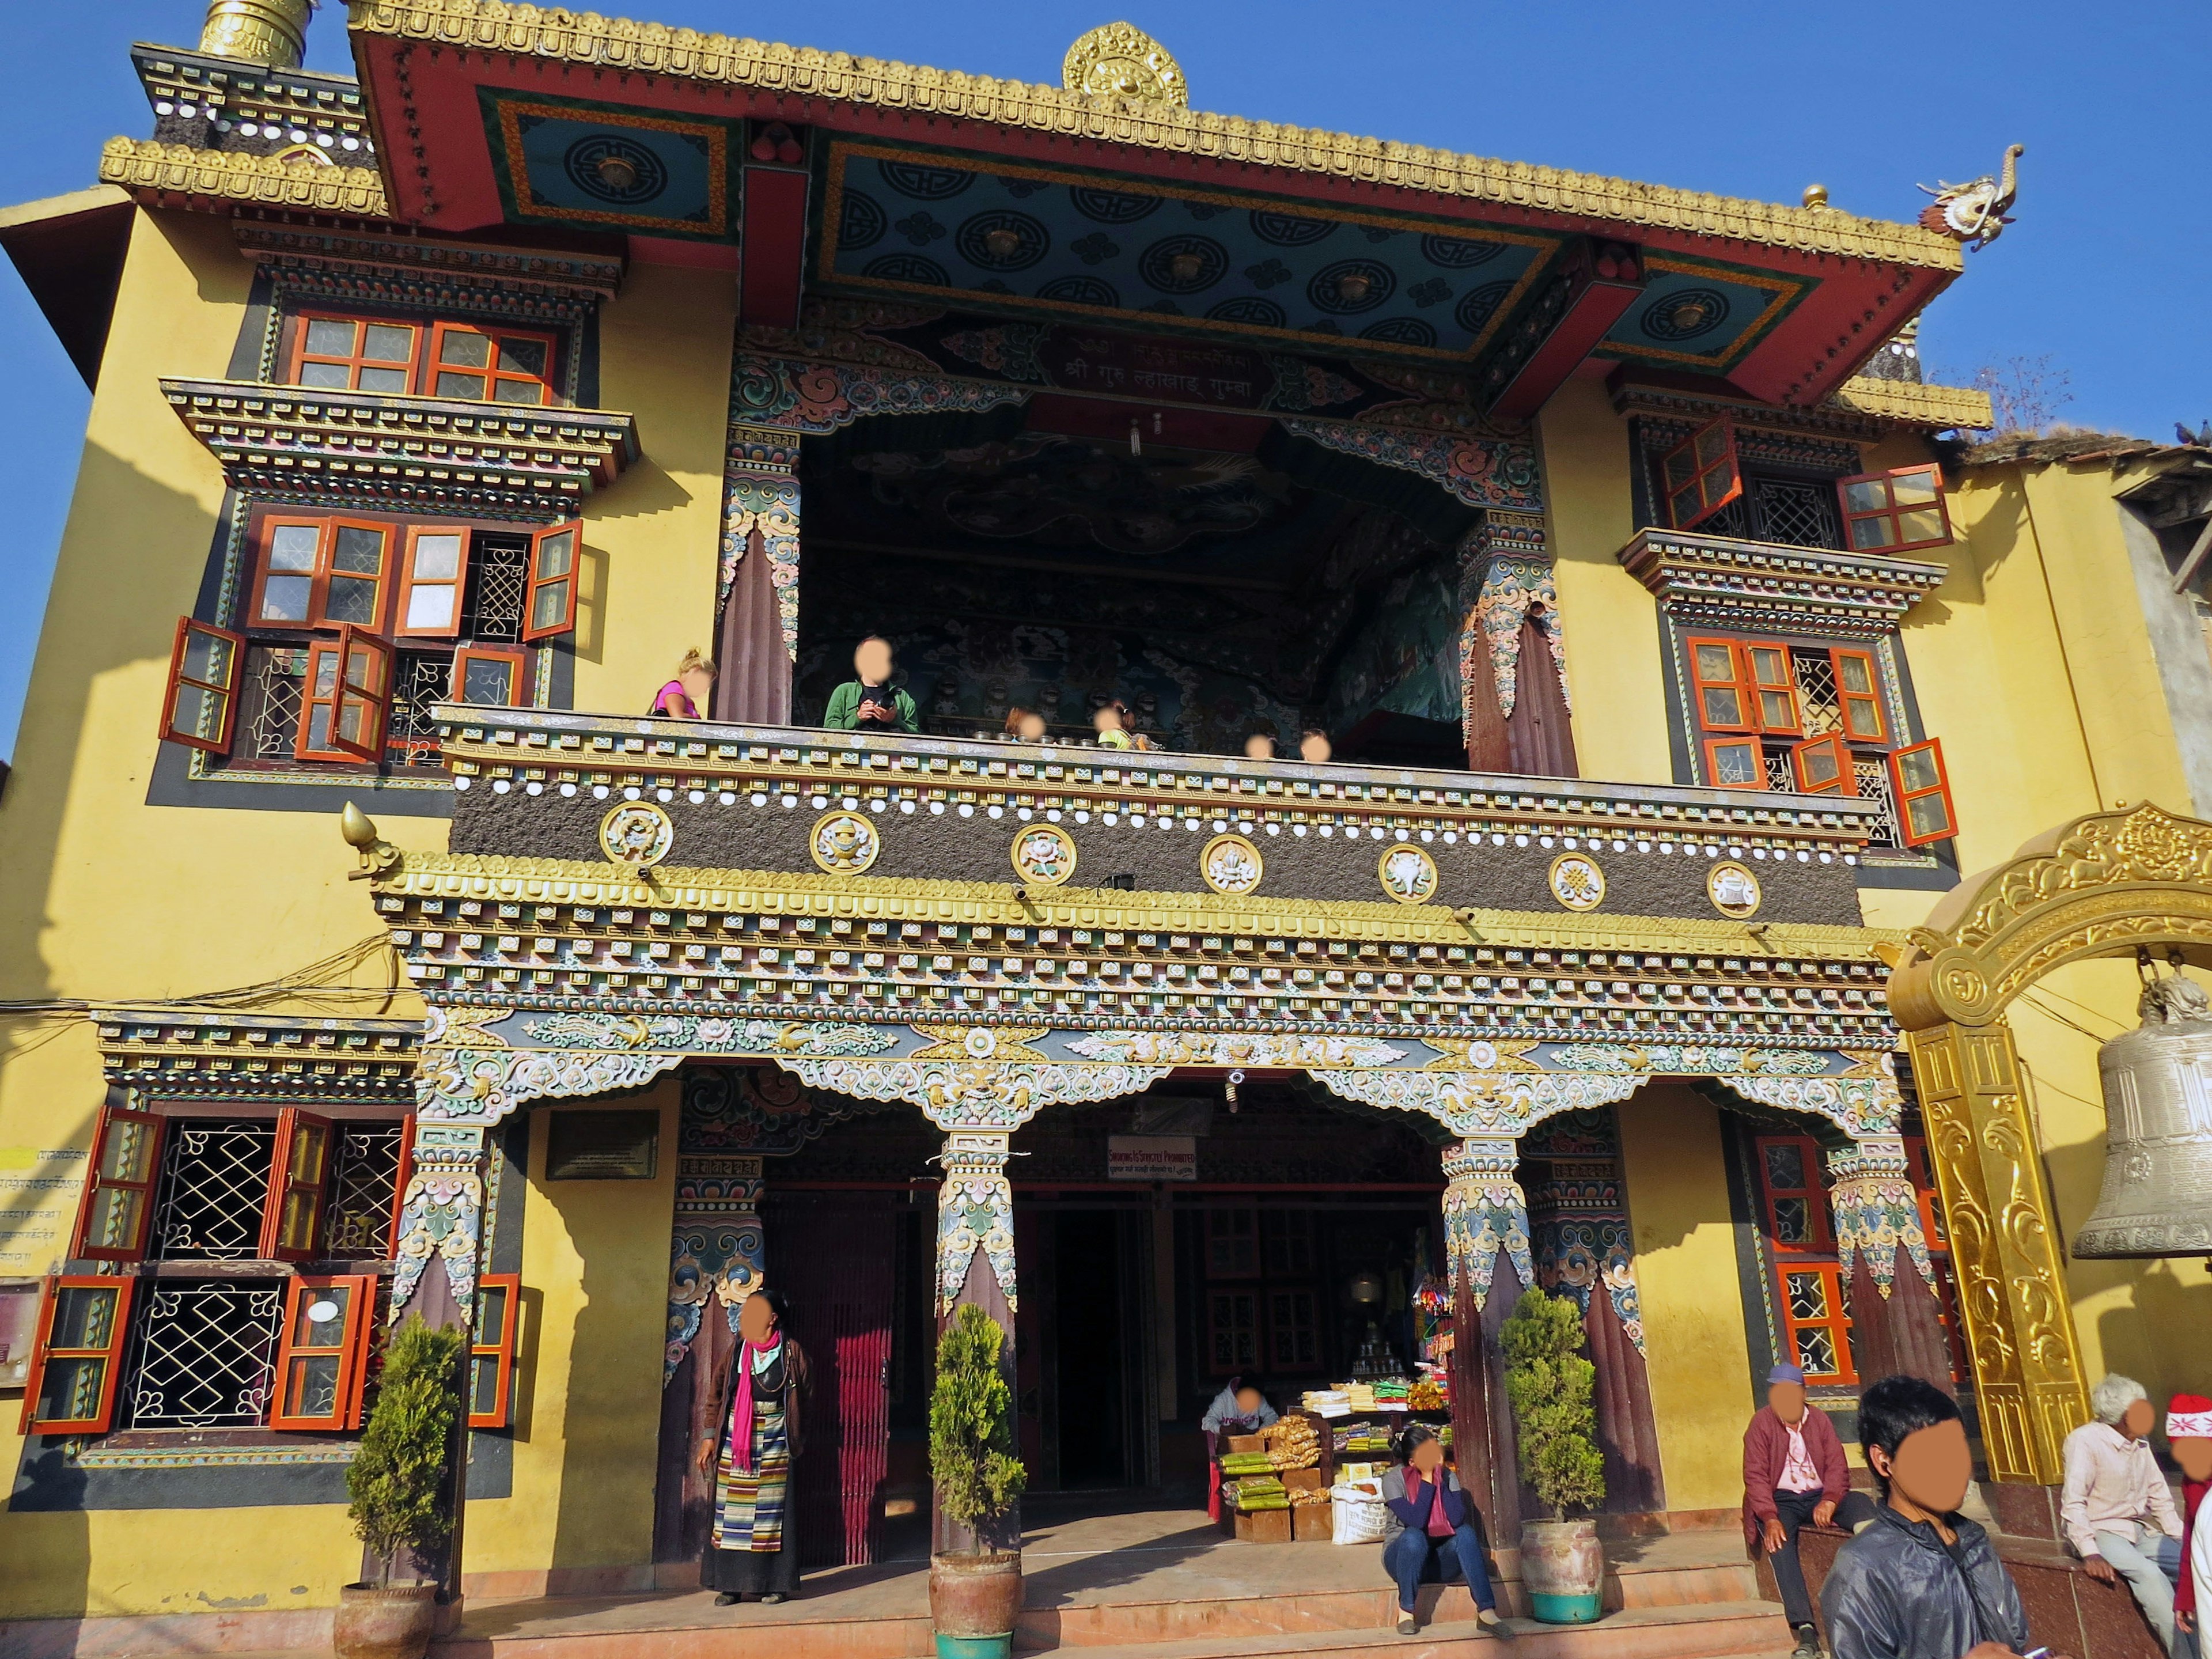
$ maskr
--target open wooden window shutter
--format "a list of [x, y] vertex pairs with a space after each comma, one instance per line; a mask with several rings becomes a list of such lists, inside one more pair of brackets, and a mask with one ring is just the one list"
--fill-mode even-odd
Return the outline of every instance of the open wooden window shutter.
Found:
[[335, 1133], [331, 1121], [287, 1107], [279, 1116], [258, 1254], [263, 1260], [300, 1261], [313, 1259], [321, 1250], [324, 1216]]
[[368, 1355], [378, 1282], [376, 1275], [299, 1276], [289, 1281], [269, 1421], [272, 1429], [343, 1431], [361, 1426]]
[[25, 1434], [105, 1434], [111, 1427], [131, 1305], [137, 1281], [134, 1277], [64, 1275], [49, 1280], [40, 1312], [21, 1425]]
[[1732, 427], [1723, 418], [1702, 427], [1662, 458], [1661, 470], [1669, 522], [1675, 530], [1690, 530], [1742, 495], [1744, 489]]
[[91, 1170], [80, 1208], [71, 1259], [125, 1264], [143, 1261], [149, 1244], [155, 1182], [159, 1177], [165, 1122], [156, 1115], [113, 1105], [104, 1106], [96, 1133]]
[[179, 617], [173, 645], [161, 737], [205, 752], [227, 755], [232, 745], [235, 726], [239, 677], [246, 641], [237, 633], [188, 617]]

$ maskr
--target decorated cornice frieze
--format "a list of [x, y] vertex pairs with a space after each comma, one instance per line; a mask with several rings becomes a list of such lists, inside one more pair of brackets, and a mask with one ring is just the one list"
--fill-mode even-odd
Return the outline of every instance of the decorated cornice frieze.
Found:
[[1622, 564], [1658, 598], [1664, 610], [1686, 626], [1762, 630], [1857, 640], [1873, 639], [1894, 630], [1907, 611], [1942, 583], [1948, 572], [1942, 564], [1888, 556], [1854, 553], [1650, 528], [1642, 530], [1618, 555]]
[[280, 290], [326, 303], [392, 304], [502, 316], [513, 320], [560, 324], [582, 320], [619, 290], [624, 263], [613, 257], [457, 243], [241, 216], [233, 227], [242, 253], [262, 267]]
[[355, 35], [505, 54], [533, 64], [579, 64], [599, 73], [646, 75], [894, 111], [903, 119], [956, 118], [1204, 159], [1237, 168], [1262, 168], [1566, 215], [1950, 272], [1964, 269], [1958, 242], [1914, 225], [1868, 219], [1836, 210], [1766, 204], [1180, 108], [1155, 100], [1097, 94], [559, 9], [509, 6], [500, 0], [356, 0], [349, 25]]
[[375, 169], [234, 150], [215, 150], [118, 136], [103, 145], [99, 167], [99, 181], [121, 186], [145, 205], [226, 209], [254, 206], [381, 221], [388, 212], [382, 181]]
[[97, 1009], [93, 1013], [106, 1080], [153, 1098], [302, 1102], [319, 1099], [399, 1105], [412, 1102], [422, 1025], [417, 1020], [359, 1018], [317, 1018], [125, 1007]]
[[258, 149], [313, 143], [337, 161], [368, 161], [374, 151], [368, 110], [357, 81], [292, 65], [139, 43], [131, 51], [132, 59], [160, 129], [227, 148]]
[[266, 386], [244, 382], [163, 379], [161, 390], [181, 420], [220, 462], [232, 487], [260, 499], [372, 504], [528, 520], [573, 517], [592, 490], [611, 484], [639, 455], [635, 422], [629, 414], [576, 408], [530, 408], [401, 395]]

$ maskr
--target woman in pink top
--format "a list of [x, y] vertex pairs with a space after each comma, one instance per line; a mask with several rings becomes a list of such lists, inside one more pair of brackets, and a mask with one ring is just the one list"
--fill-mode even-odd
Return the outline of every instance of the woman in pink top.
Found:
[[651, 716], [693, 720], [703, 718], [702, 710], [710, 696], [717, 670], [715, 663], [695, 650], [687, 651], [674, 678], [659, 690], [648, 712]]

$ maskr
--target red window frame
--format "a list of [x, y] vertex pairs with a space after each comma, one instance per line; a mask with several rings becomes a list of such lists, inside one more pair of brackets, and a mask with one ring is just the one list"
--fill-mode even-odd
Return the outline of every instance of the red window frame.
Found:
[[1954, 540], [1940, 466], [1931, 463], [1854, 476], [1838, 480], [1836, 489], [1844, 522], [1846, 546], [1854, 552], [1895, 552], [1948, 544]]
[[1756, 640], [1737, 642], [1744, 665], [1742, 678], [1750, 691], [1752, 710], [1759, 731], [1771, 735], [1795, 737], [1802, 734], [1802, 717], [1790, 647], [1778, 641]]
[[[512, 1420], [513, 1375], [517, 1351], [520, 1314], [520, 1275], [513, 1273], [489, 1273], [479, 1275], [471, 1329], [468, 1426], [471, 1428], [506, 1428]], [[486, 1327], [487, 1310], [497, 1309], [496, 1324], [488, 1331]]]
[[[242, 635], [186, 617], [179, 618], [166, 690], [161, 738], [209, 753], [228, 754], [234, 737], [239, 673], [246, 644]], [[204, 653], [198, 661], [187, 655], [197, 641]], [[188, 694], [195, 711], [188, 720], [185, 713]], [[204, 730], [213, 714], [214, 731]]]
[[[1751, 684], [1749, 666], [1741, 642], [1722, 638], [1692, 636], [1686, 640], [1693, 710], [1701, 731], [1757, 732], [1759, 727], [1759, 704]], [[1724, 692], [1735, 698], [1737, 718], [1729, 720], [1709, 700], [1709, 694]], [[1725, 660], [1728, 671], [1724, 678], [1717, 673], [1721, 659]]]
[[[1929, 739], [1895, 750], [1887, 756], [1897, 831], [1902, 846], [1914, 848], [1952, 838], [1957, 834], [1956, 813], [1939, 740]], [[1941, 807], [1941, 821], [1922, 817], [1916, 809], [1933, 804]]]
[[[247, 625], [255, 628], [319, 630], [349, 626], [380, 629], [389, 610], [392, 586], [392, 548], [398, 526], [389, 522], [348, 516], [271, 514], [262, 518], [256, 528], [258, 569]], [[312, 571], [273, 571], [270, 564], [276, 531], [289, 527], [310, 527], [317, 531], [317, 549]], [[372, 581], [375, 592], [367, 621], [349, 623], [331, 619], [328, 610], [332, 581]], [[349, 530], [372, 532], [380, 539], [378, 565], [374, 574], [335, 568], [340, 532]], [[297, 579], [304, 575], [309, 583], [305, 617], [270, 617], [264, 613], [271, 579]]]
[[258, 1255], [263, 1260], [297, 1262], [316, 1259], [323, 1246], [323, 1227], [336, 1135], [333, 1121], [289, 1106], [278, 1116]]
[[[23, 1434], [104, 1434], [110, 1429], [120, 1377], [122, 1350], [130, 1329], [130, 1314], [137, 1281], [134, 1276], [62, 1275], [48, 1279], [40, 1307], [20, 1423]], [[50, 1369], [57, 1362], [94, 1363], [102, 1367], [92, 1408], [70, 1415], [42, 1415], [40, 1410]], [[110, 1295], [112, 1299], [100, 1343], [57, 1346], [52, 1339], [63, 1297], [75, 1292]]]
[[161, 1172], [166, 1121], [157, 1115], [111, 1104], [103, 1107], [95, 1134], [92, 1161], [79, 1211], [70, 1259], [127, 1265], [143, 1261], [149, 1247], [155, 1187]]
[[[399, 570], [398, 599], [394, 615], [393, 636], [399, 638], [454, 638], [459, 632], [471, 554], [471, 538], [465, 526], [428, 524], [407, 526]], [[453, 570], [450, 574], [425, 575], [417, 568], [425, 540], [448, 538], [458, 543]], [[447, 602], [443, 618], [417, 619], [416, 613], [417, 595], [428, 599], [441, 598]]]
[[1832, 734], [1791, 745], [1790, 756], [1793, 775], [1800, 793], [1856, 796], [1857, 793], [1855, 758], [1843, 736]]
[[[1850, 1384], [1857, 1381], [1850, 1341], [1851, 1322], [1844, 1297], [1840, 1266], [1833, 1261], [1782, 1258], [1775, 1265], [1779, 1312], [1784, 1328], [1790, 1362], [1802, 1365], [1809, 1382]], [[1818, 1280], [1828, 1312], [1820, 1318], [1800, 1318], [1792, 1310], [1792, 1279], [1808, 1277]], [[1798, 1340], [1800, 1331], [1820, 1328], [1827, 1332], [1837, 1366], [1831, 1371], [1805, 1364], [1805, 1353]]]
[[532, 533], [529, 556], [528, 578], [520, 638], [529, 643], [573, 631], [575, 623], [583, 544], [581, 520], [572, 520]]
[[[1264, 1306], [1265, 1289], [1257, 1282], [1210, 1286], [1207, 1291], [1206, 1363], [1209, 1374], [1217, 1376], [1261, 1371], [1265, 1342]], [[1220, 1344], [1225, 1336], [1231, 1351], [1225, 1358], [1220, 1352]], [[1237, 1318], [1239, 1310], [1249, 1312], [1249, 1322]]]
[[[1876, 744], [1887, 742], [1888, 726], [1882, 709], [1878, 668], [1871, 653], [1834, 647], [1830, 653], [1837, 694], [1837, 704], [1844, 736], [1852, 741]], [[1846, 662], [1858, 667], [1863, 675], [1863, 688], [1848, 686]]]
[[1660, 477], [1668, 522], [1676, 530], [1690, 530], [1742, 495], [1744, 486], [1732, 425], [1723, 417], [1701, 427], [1660, 459]]
[[[267, 1425], [273, 1430], [348, 1431], [362, 1426], [368, 1355], [379, 1281], [375, 1274], [356, 1275], [299, 1275], [289, 1281], [284, 1315]], [[306, 1389], [326, 1378], [331, 1386], [328, 1410], [303, 1410]], [[314, 1320], [309, 1316], [327, 1299], [339, 1304], [328, 1320]], [[326, 1332], [314, 1328], [326, 1323], [336, 1328]]]
[[[1778, 1254], [1820, 1255], [1834, 1254], [1832, 1223], [1823, 1173], [1826, 1167], [1818, 1141], [1809, 1135], [1762, 1133], [1754, 1138], [1762, 1212], [1766, 1235]], [[1801, 1187], [1778, 1186], [1773, 1182], [1765, 1151], [1770, 1146], [1793, 1145], [1799, 1152], [1806, 1183]], [[1803, 1198], [1811, 1237], [1790, 1243], [1781, 1239], [1776, 1220], [1776, 1200]]]
[[[349, 624], [340, 627], [336, 639], [311, 641], [295, 754], [301, 760], [375, 763], [381, 759], [396, 658], [392, 646], [368, 631]], [[356, 672], [373, 668], [373, 679], [356, 679]], [[318, 710], [328, 711], [319, 735], [316, 719]]]
[[[421, 383], [422, 395], [466, 401], [488, 402], [521, 407], [544, 407], [558, 402], [554, 384], [558, 365], [558, 341], [555, 336], [540, 331], [441, 320], [433, 325], [430, 345], [422, 362]], [[505, 343], [526, 342], [542, 349], [544, 366], [542, 372], [516, 368], [506, 362]], [[447, 342], [470, 337], [485, 341], [485, 363], [477, 365], [447, 361]], [[449, 375], [482, 380], [480, 390], [445, 390], [444, 382]], [[500, 397], [501, 387], [533, 390], [536, 396]]]
[[[1770, 787], [1762, 744], [1756, 736], [1708, 738], [1704, 741], [1705, 775], [1709, 787], [1765, 791]], [[1749, 776], [1740, 778], [1731, 775], [1740, 770], [1748, 770]]]
[[[448, 699], [456, 702], [472, 702], [483, 707], [529, 707], [526, 688], [529, 665], [527, 652], [519, 648], [469, 645], [456, 650]], [[498, 703], [485, 703], [466, 696], [471, 666], [496, 663], [506, 671], [507, 690]]]
[[[374, 317], [319, 310], [301, 312], [294, 319], [286, 376], [289, 385], [303, 386], [301, 376], [309, 362], [347, 366], [347, 389], [359, 391], [362, 371], [398, 368], [405, 378], [404, 388], [368, 388], [381, 396], [416, 391], [423, 356], [424, 324], [396, 318]], [[354, 328], [352, 349], [345, 355], [310, 351], [307, 343], [312, 323], [348, 323]], [[404, 360], [366, 356], [367, 330], [372, 327], [405, 329], [410, 335], [409, 355]]]

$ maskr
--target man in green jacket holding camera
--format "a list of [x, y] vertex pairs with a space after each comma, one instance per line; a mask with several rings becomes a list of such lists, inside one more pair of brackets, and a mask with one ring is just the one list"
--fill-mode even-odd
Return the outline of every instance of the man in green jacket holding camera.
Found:
[[890, 684], [894, 665], [891, 645], [880, 636], [870, 636], [859, 642], [854, 659], [856, 678], [836, 687], [829, 702], [823, 723], [829, 729], [919, 732], [917, 709], [912, 696], [902, 688]]

